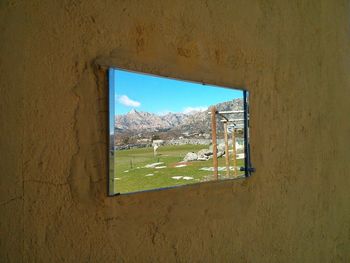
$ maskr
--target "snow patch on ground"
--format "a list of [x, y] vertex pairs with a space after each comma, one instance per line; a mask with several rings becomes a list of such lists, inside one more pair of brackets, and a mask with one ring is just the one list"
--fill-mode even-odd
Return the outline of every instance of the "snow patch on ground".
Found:
[[164, 164], [164, 162], [156, 162], [158, 163], [154, 163], [148, 164], [144, 167], [146, 168], [154, 168], [159, 165]]
[[194, 178], [193, 177], [185, 176], [174, 176], [170, 178], [177, 180], [183, 179], [186, 180], [193, 180]]
[[150, 174], [144, 175], [147, 177], [154, 176], [154, 174], [152, 173]]
[[153, 168], [157, 169], [162, 169], [168, 167], [166, 166], [158, 166]]
[[188, 165], [184, 164], [180, 164], [175, 166], [177, 168], [186, 167]]

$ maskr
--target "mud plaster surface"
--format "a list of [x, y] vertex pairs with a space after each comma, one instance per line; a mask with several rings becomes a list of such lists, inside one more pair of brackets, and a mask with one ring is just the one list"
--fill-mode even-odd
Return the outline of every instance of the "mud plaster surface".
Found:
[[[280, 262], [349, 262], [350, 210], [350, 166], [349, 113], [350, 84], [349, 1], [260, 1], [256, 0], [214, 1], [74, 1], [4, 1], [0, 3], [0, 176], [0, 258], [5, 262]], [[252, 179], [205, 184], [163, 191], [106, 198], [106, 84], [103, 70], [97, 65], [119, 67], [177, 78], [235, 87], [247, 87], [251, 93], [251, 134], [252, 160], [257, 170]]]

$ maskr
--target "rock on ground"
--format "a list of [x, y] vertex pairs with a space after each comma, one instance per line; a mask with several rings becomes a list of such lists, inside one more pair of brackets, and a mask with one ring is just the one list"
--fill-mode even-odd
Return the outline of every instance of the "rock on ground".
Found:
[[213, 153], [211, 150], [207, 149], [203, 149], [199, 151], [198, 150], [198, 154], [197, 152], [198, 158], [196, 159], [201, 160], [208, 160]]
[[193, 161], [197, 160], [198, 159], [198, 155], [197, 154], [193, 152], [189, 152], [189, 154], [188, 152], [184, 158], [184, 162]]

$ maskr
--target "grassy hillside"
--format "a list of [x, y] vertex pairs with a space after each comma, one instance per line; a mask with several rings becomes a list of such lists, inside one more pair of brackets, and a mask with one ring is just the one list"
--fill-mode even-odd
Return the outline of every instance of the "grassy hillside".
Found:
[[[161, 146], [158, 150], [157, 158], [153, 156], [153, 148], [143, 148], [117, 151], [115, 157], [115, 188], [117, 192], [122, 193], [141, 191], [160, 188], [196, 183], [211, 180], [213, 180], [213, 172], [200, 170], [200, 168], [213, 166], [211, 159], [207, 161], [199, 161], [189, 162], [183, 167], [175, 167], [184, 164], [180, 163], [186, 154], [191, 151], [196, 152], [209, 146], [203, 145], [182, 145], [178, 146]], [[151, 168], [145, 168], [146, 165], [160, 162], [164, 163], [156, 166], [157, 167], [167, 166], [164, 168], [158, 169], [153, 167]], [[225, 167], [225, 160], [223, 157], [219, 159], [219, 167]], [[226, 178], [226, 171], [219, 171], [219, 178]], [[237, 165], [243, 167], [243, 160], [238, 160]], [[233, 166], [232, 157], [230, 155], [230, 165]], [[234, 178], [232, 170], [229, 178]], [[244, 172], [238, 172], [240, 176]]]

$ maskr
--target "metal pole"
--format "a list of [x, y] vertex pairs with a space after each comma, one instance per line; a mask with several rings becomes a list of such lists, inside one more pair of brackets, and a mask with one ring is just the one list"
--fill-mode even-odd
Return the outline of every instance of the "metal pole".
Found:
[[244, 163], [245, 175], [246, 177], [250, 176], [249, 161], [248, 141], [248, 114], [247, 95], [247, 91], [243, 91], [243, 96], [244, 114], [244, 154], [245, 152]]
[[237, 177], [237, 166], [236, 151], [236, 140], [235, 136], [236, 132], [236, 129], [233, 129], [232, 136], [232, 142], [233, 156], [233, 160], [234, 172], [234, 176]]
[[224, 124], [224, 133], [225, 149], [225, 154], [226, 170], [226, 176], [228, 177], [230, 176], [230, 172], [229, 155], [229, 150], [228, 141], [227, 126], [227, 122], [222, 123]]
[[216, 107], [213, 106], [211, 109], [211, 121], [212, 137], [213, 155], [213, 161], [214, 177], [217, 181], [218, 179], [218, 166], [217, 151], [217, 147], [216, 122]]

